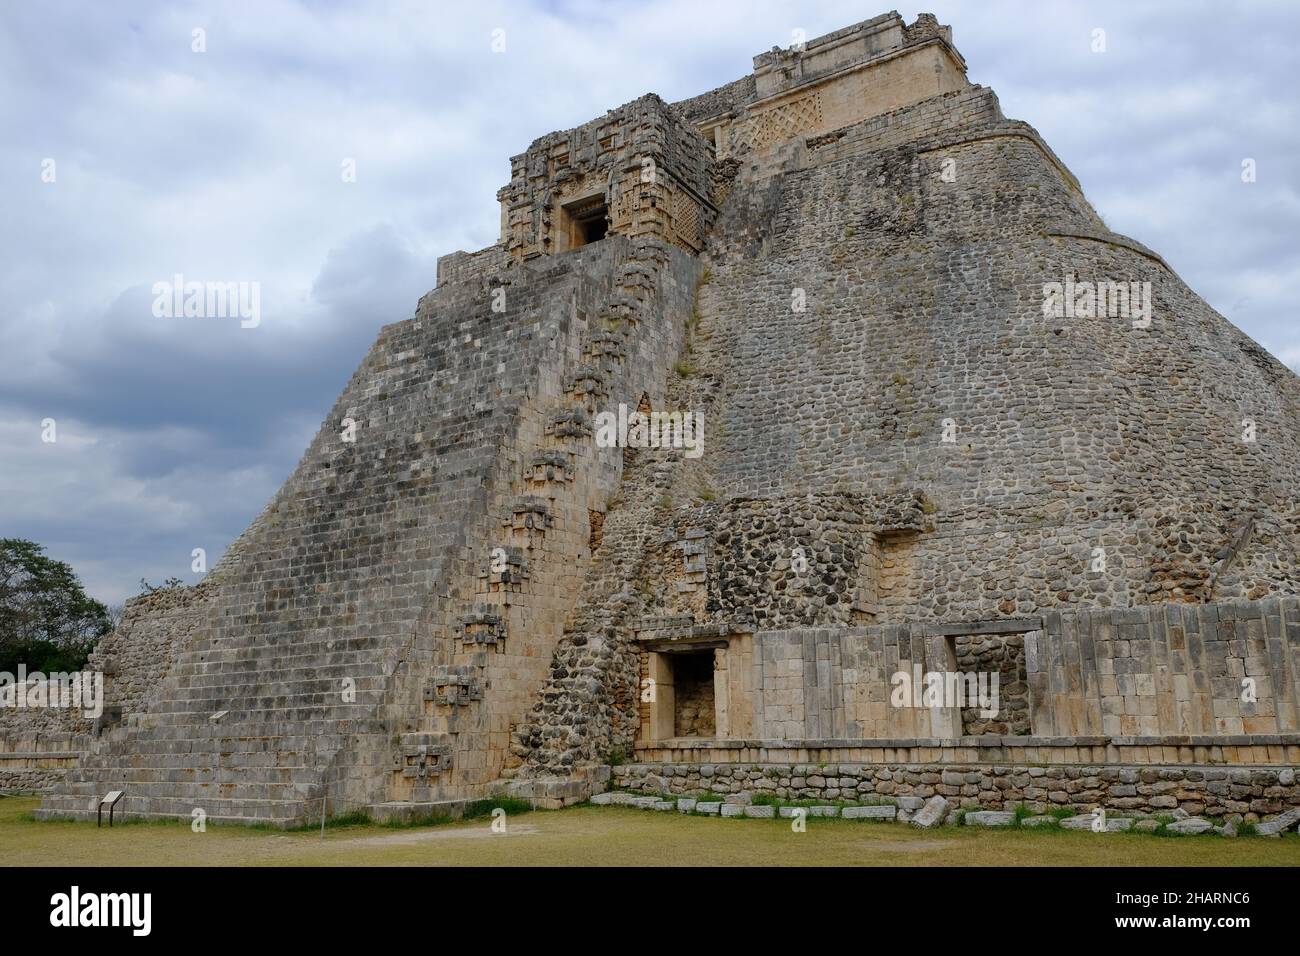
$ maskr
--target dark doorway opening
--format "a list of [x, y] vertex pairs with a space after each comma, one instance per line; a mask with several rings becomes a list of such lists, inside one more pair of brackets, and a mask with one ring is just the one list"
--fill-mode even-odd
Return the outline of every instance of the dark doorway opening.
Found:
[[569, 248], [577, 248], [604, 239], [608, 233], [608, 209], [602, 198], [598, 197], [565, 207], [569, 222]]
[[714, 652], [710, 650], [697, 653], [676, 653], [671, 655], [674, 687], [674, 737], [713, 737], [716, 731], [714, 680]]

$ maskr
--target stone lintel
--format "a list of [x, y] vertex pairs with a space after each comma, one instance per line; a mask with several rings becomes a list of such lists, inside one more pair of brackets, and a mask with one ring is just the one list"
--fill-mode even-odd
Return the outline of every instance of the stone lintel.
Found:
[[933, 625], [927, 627], [926, 631], [927, 635], [944, 636], [1013, 633], [1022, 633], [1043, 629], [1043, 619], [1039, 617], [1029, 618], [989, 620], [965, 623], [957, 623]]

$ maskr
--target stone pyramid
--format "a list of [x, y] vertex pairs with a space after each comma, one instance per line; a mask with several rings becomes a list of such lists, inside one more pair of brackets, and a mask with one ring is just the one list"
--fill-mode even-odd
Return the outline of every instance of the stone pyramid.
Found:
[[[115, 710], [45, 801], [42, 816], [91, 814], [96, 796], [121, 788], [124, 813], [293, 823], [362, 808], [380, 817], [451, 811], [503, 789], [551, 806], [577, 801], [611, 784], [652, 791], [766, 786], [795, 796], [951, 792], [993, 807], [1034, 796], [1024, 766], [1084, 780], [1092, 802], [1156, 799], [1122, 790], [1131, 773], [1171, 774], [1203, 807], [1271, 814], [1296, 797], [1293, 767], [1300, 762], [1300, 510], [1300, 380], [1194, 294], [1156, 252], [1107, 228], [1061, 161], [1029, 124], [1004, 118], [993, 91], [969, 83], [948, 27], [891, 13], [756, 59], [749, 77], [675, 105], [650, 94], [580, 127], [541, 138], [512, 160], [497, 245], [444, 258], [414, 317], [385, 327], [288, 482], [200, 587], [140, 599], [98, 656]], [[996, 673], [999, 705], [898, 703], [896, 675]], [[1213, 790], [1214, 775], [1249, 765], [1269, 776]]]

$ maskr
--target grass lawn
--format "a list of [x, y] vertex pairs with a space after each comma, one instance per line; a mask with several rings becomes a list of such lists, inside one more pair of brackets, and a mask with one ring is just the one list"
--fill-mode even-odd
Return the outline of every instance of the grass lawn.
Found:
[[1107, 865], [1300, 866], [1300, 836], [1290, 833], [1281, 838], [1157, 837], [1141, 834], [1030, 830], [986, 830], [968, 827], [921, 831], [901, 824], [809, 818], [805, 833], [793, 833], [788, 820], [718, 819], [616, 807], [578, 807], [560, 811], [536, 811], [508, 818], [506, 834], [492, 832], [490, 819], [437, 826], [396, 829], [370, 824], [330, 827], [323, 841], [318, 832], [290, 832], [210, 825], [206, 833], [192, 833], [187, 822], [126, 824], [97, 830], [93, 822], [36, 822], [29, 817], [39, 798], [0, 797], [0, 865], [274, 865], [415, 865], [438, 866], [485, 865], [888, 865], [892, 866]]

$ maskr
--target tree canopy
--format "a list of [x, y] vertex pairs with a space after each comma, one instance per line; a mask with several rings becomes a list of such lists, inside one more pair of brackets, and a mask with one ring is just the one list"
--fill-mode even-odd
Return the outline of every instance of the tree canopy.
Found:
[[71, 567], [46, 555], [42, 546], [26, 539], [4, 538], [0, 540], [0, 670], [14, 673], [19, 663], [25, 664], [28, 671], [73, 671], [82, 667], [98, 640], [112, 630], [108, 608], [88, 595]]

